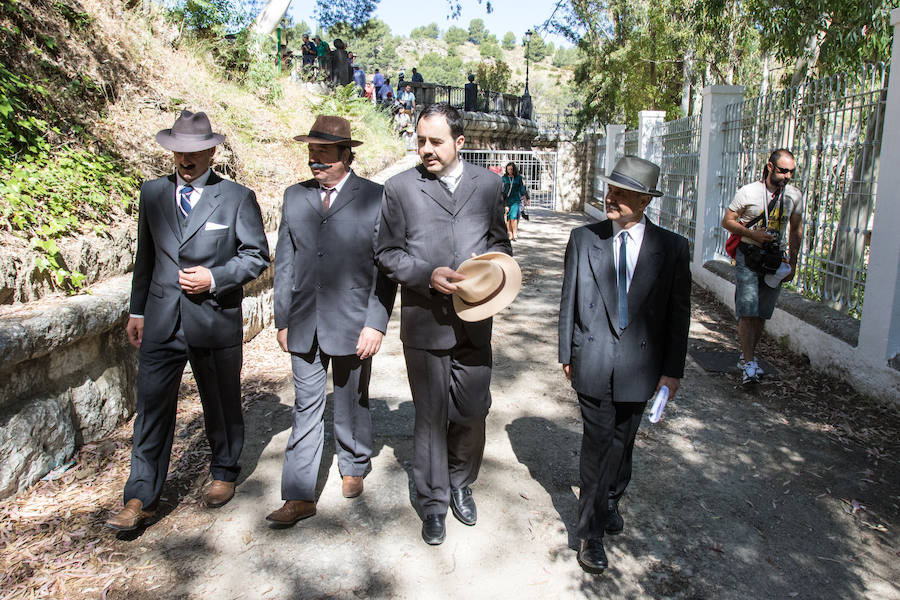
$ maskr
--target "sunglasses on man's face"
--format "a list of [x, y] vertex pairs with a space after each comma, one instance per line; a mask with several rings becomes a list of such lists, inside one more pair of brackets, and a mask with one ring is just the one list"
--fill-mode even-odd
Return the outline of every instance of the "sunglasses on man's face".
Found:
[[775, 165], [774, 167], [777, 172], [781, 174], [789, 174], [789, 173], [793, 175], [796, 170], [796, 167], [792, 169], [787, 169], [789, 168], [782, 167]]

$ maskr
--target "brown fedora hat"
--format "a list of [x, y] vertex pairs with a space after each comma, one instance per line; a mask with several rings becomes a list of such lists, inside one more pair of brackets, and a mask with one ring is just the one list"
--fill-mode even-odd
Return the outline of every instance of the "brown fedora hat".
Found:
[[213, 132], [207, 115], [203, 112], [193, 113], [185, 109], [179, 116], [171, 128], [159, 131], [155, 137], [156, 141], [166, 149], [177, 152], [191, 152], [200, 151], [211, 148], [220, 144], [225, 140], [225, 136]]
[[656, 188], [660, 171], [659, 166], [652, 162], [635, 156], [625, 155], [615, 165], [610, 176], [598, 175], [600, 179], [612, 186], [656, 197], [662, 196], [663, 192]]
[[453, 295], [453, 306], [460, 319], [472, 322], [487, 319], [511, 304], [521, 289], [522, 277], [520, 267], [511, 256], [500, 252], [490, 252], [464, 261], [456, 270], [467, 278], [456, 282], [457, 290]]
[[364, 142], [351, 139], [351, 125], [348, 120], [337, 116], [322, 115], [318, 115], [308, 135], [297, 135], [293, 139], [301, 142], [323, 144], [341, 144], [353, 147], [361, 145]]

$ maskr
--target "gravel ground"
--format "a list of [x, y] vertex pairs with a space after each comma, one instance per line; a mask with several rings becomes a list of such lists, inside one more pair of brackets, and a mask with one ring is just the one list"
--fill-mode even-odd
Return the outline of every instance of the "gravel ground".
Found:
[[[707, 374], [690, 357], [683, 387], [659, 424], [644, 423], [637, 437], [634, 478], [622, 505], [627, 530], [606, 542], [611, 568], [600, 578], [582, 573], [575, 560], [574, 541], [581, 421], [575, 398], [556, 361], [556, 322], [563, 253], [568, 232], [586, 217], [535, 210], [514, 248], [524, 272], [524, 289], [513, 306], [495, 318], [493, 395], [483, 470], [473, 489], [480, 513], [477, 526], [469, 528], [448, 517], [447, 542], [434, 548], [421, 542], [411, 481], [413, 411], [399, 339], [399, 310], [395, 310], [382, 350], [375, 358], [370, 395], [376, 434], [374, 464], [360, 499], [343, 499], [328, 418], [317, 515], [287, 530], [269, 530], [263, 517], [281, 504], [279, 488], [283, 450], [289, 433], [292, 398], [288, 357], [278, 350], [271, 327], [245, 346], [244, 387], [248, 442], [242, 458], [243, 472], [234, 501], [215, 512], [198, 506], [208, 453], [192, 379], [186, 375], [171, 476], [160, 521], [137, 533], [117, 536], [99, 526], [118, 503], [127, 468], [130, 423], [105, 442], [86, 448], [77, 456], [79, 468], [0, 505], [0, 541], [10, 598], [46, 596], [77, 598], [477, 598], [843, 598], [892, 599], [900, 597], [900, 546], [894, 533], [900, 522], [898, 447], [900, 420], [884, 399], [863, 399], [842, 382], [810, 370], [806, 361], [765, 338], [763, 357], [780, 371], [752, 392], [741, 390], [734, 374]], [[691, 346], [736, 350], [734, 318], [701, 289], [694, 289]], [[82, 562], [80, 575], [57, 567], [55, 578], [48, 578], [63, 543], [96, 559]], [[46, 558], [43, 563], [32, 549], [43, 535]], [[63, 533], [60, 543], [47, 547], [47, 530]]]

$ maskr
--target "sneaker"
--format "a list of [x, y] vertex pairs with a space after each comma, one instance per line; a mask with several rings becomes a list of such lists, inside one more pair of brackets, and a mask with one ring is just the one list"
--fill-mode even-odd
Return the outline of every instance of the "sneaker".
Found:
[[[744, 371], [745, 363], [742, 352], [741, 353], [737, 362], [737, 366], [740, 371]], [[764, 375], [764, 371], [760, 365], [756, 363], [756, 369], [757, 375], [761, 376]], [[751, 361], [755, 363], [756, 361]]]
[[744, 364], [742, 372], [742, 385], [746, 386], [749, 385], [758, 384], [760, 380], [758, 368], [756, 361], [749, 361]]

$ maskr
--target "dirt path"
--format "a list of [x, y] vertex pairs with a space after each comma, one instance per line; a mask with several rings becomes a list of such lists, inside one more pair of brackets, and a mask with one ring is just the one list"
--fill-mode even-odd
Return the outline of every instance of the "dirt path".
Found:
[[[480, 512], [477, 526], [468, 528], [449, 517], [446, 543], [429, 548], [419, 538], [420, 522], [411, 503], [412, 407], [398, 335], [399, 311], [395, 311], [382, 351], [375, 359], [371, 389], [377, 447], [363, 497], [342, 499], [331, 434], [327, 434], [317, 515], [288, 530], [269, 530], [263, 517], [280, 504], [279, 487], [283, 450], [289, 433], [291, 397], [288, 357], [277, 350], [271, 327], [246, 346], [244, 376], [248, 432], [241, 481], [234, 501], [218, 511], [204, 510], [197, 501], [208, 458], [192, 382], [186, 379], [176, 447], [162, 518], [144, 531], [118, 538], [98, 526], [117, 503], [127, 469], [130, 424], [109, 440], [81, 451], [77, 469], [0, 505], [0, 539], [9, 597], [30, 597], [42, 580], [55, 597], [88, 598], [542, 598], [845, 598], [890, 599], [900, 597], [900, 551], [895, 532], [900, 525], [898, 447], [900, 421], [894, 412], [855, 395], [844, 383], [811, 372], [801, 359], [766, 339], [764, 357], [782, 373], [751, 394], [739, 389], [734, 375], [707, 374], [691, 358], [681, 392], [659, 425], [643, 424], [637, 442], [634, 478], [622, 506], [627, 531], [606, 543], [612, 568], [599, 578], [584, 574], [576, 564], [573, 548], [581, 422], [575, 399], [556, 362], [556, 318], [563, 251], [569, 230], [585, 218], [536, 210], [515, 249], [524, 273], [524, 290], [513, 306], [495, 319], [493, 397], [483, 469], [473, 488]], [[730, 314], [695, 288], [691, 345], [735, 348], [735, 329]], [[27, 539], [58, 539], [43, 546], [50, 556], [66, 543], [81, 560], [77, 571], [54, 568], [52, 561], [39, 562]]]

